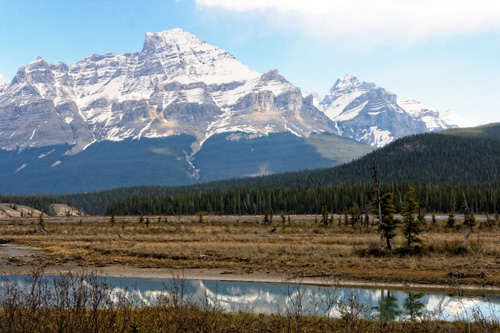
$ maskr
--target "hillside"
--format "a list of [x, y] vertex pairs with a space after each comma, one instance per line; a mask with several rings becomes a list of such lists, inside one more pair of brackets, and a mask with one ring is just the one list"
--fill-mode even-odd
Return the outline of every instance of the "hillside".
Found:
[[[103, 214], [109, 203], [127, 199], [146, 197], [183, 197], [191, 202], [201, 202], [201, 196], [210, 203], [214, 194], [239, 196], [245, 193], [261, 197], [264, 188], [270, 196], [277, 195], [276, 202], [285, 196], [295, 196], [294, 200], [313, 200], [315, 204], [300, 203], [304, 211], [317, 211], [321, 200], [320, 193], [331, 191], [338, 192], [334, 195], [336, 209], [342, 209], [344, 205], [349, 205], [355, 200], [367, 205], [371, 201], [372, 165], [375, 160], [382, 181], [386, 187], [399, 194], [403, 193], [410, 183], [418, 184], [422, 196], [426, 195], [441, 196], [435, 200], [428, 199], [437, 210], [458, 209], [463, 191], [467, 190], [477, 203], [478, 210], [484, 204], [484, 210], [495, 212], [500, 205], [497, 201], [498, 192], [500, 156], [500, 124], [491, 124], [472, 129], [456, 129], [442, 132], [405, 137], [349, 163], [337, 167], [246, 178], [217, 181], [178, 187], [150, 186], [125, 187], [99, 192], [49, 196], [51, 197], [20, 197], [9, 201], [19, 203], [28, 202], [35, 207], [44, 207], [39, 202], [66, 202], [90, 214]], [[452, 196], [454, 200], [441, 197]], [[4, 202], [13, 197], [4, 197]]]

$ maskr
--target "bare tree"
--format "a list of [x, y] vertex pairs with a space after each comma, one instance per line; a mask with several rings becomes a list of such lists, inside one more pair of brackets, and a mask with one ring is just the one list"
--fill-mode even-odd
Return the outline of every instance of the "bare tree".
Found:
[[463, 194], [464, 200], [462, 210], [463, 208], [464, 220], [464, 224], [467, 228], [467, 231], [465, 235], [464, 234], [464, 239], [461, 246], [465, 248], [470, 237], [474, 230], [475, 223], [476, 223], [474, 214], [469, 207], [467, 201], [465, 194], [464, 192]]
[[[382, 217], [381, 198], [380, 183], [378, 175], [378, 171], [376, 166], [375, 161], [372, 156], [372, 167], [369, 169], [373, 170], [373, 176], [375, 188], [376, 196], [376, 202], [378, 210], [378, 219], [379, 223], [382, 223]], [[380, 247], [383, 248], [384, 246], [384, 235], [382, 231], [380, 229]]]
[[327, 205], [326, 200], [326, 195], [323, 196], [322, 207], [322, 213], [321, 211], [322, 216], [321, 221], [322, 223], [325, 227], [328, 226], [329, 222], [328, 217]]

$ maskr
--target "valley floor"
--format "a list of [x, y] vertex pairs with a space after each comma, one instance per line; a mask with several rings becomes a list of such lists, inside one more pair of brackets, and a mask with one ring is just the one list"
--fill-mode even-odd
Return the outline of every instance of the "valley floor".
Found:
[[[4, 274], [28, 274], [34, 267], [43, 266], [47, 275], [66, 271], [91, 270], [110, 276], [164, 277], [169, 278], [175, 275], [190, 278], [246, 281], [295, 282], [321, 284], [365, 285], [402, 287], [466, 289], [474, 288], [492, 292], [500, 287], [500, 229], [496, 226], [482, 227], [471, 236], [465, 252], [457, 250], [464, 236], [465, 230], [444, 228], [444, 221], [438, 221], [436, 226], [428, 226], [422, 237], [428, 245], [428, 252], [421, 256], [406, 256], [384, 255], [377, 251], [378, 237], [375, 226], [353, 228], [337, 222], [327, 227], [322, 226], [314, 216], [286, 216], [284, 225], [280, 216], [274, 216], [273, 224], [262, 224], [262, 216], [203, 216], [200, 223], [200, 216], [150, 217], [138, 217], [116, 217], [113, 227], [109, 217], [46, 218], [41, 229], [37, 219], [3, 219], [0, 250], [0, 272]], [[403, 244], [403, 236], [397, 236], [396, 243]]]

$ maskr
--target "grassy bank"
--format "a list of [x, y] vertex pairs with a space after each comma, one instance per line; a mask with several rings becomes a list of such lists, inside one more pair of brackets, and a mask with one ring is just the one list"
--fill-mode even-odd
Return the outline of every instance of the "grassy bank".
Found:
[[[12, 220], [2, 226], [2, 237], [14, 243], [29, 245], [43, 250], [36, 260], [46, 266], [68, 265], [99, 267], [118, 265], [145, 268], [184, 268], [223, 269], [233, 272], [246, 272], [277, 273], [289, 276], [310, 277], [320, 276], [332, 280], [349, 280], [369, 282], [412, 283], [424, 284], [500, 286], [500, 250], [497, 227], [481, 229], [472, 235], [465, 249], [460, 246], [465, 232], [459, 228], [445, 228], [445, 221], [438, 221], [435, 226], [428, 226], [422, 237], [427, 245], [427, 252], [420, 256], [398, 256], [380, 251], [378, 245], [379, 237], [374, 226], [353, 228], [347, 225], [335, 223], [327, 227], [315, 222], [315, 217], [299, 216], [285, 217], [284, 221], [276, 215], [272, 224], [261, 224], [262, 217], [210, 217], [186, 217], [143, 217], [142, 222], [140, 217], [116, 217], [113, 226], [107, 217], [98, 222], [93, 218], [63, 222], [59, 220], [45, 220], [42, 233], [36, 220]], [[22, 266], [31, 264], [19, 258], [13, 264]], [[397, 236], [395, 245], [404, 243], [403, 237]]]
[[0, 331], [5, 332], [248, 332], [421, 332], [500, 332], [500, 324], [496, 318], [485, 318], [477, 311], [466, 321], [445, 322], [436, 320], [420, 315], [407, 322], [393, 322], [382, 316], [364, 318], [361, 314], [363, 305], [352, 300], [343, 304], [338, 304], [338, 314], [335, 318], [325, 315], [302, 315], [302, 305], [298, 299], [290, 298], [291, 306], [284, 313], [266, 314], [259, 314], [249, 311], [226, 313], [217, 302], [209, 301], [208, 297], [195, 303], [184, 292], [182, 279], [176, 279], [171, 286], [158, 296], [154, 306], [147, 306], [139, 302], [127, 291], [116, 292], [107, 284], [105, 279], [93, 274], [64, 275], [57, 279], [45, 278], [39, 270], [28, 277], [24, 284], [20, 285], [4, 279], [0, 284]]

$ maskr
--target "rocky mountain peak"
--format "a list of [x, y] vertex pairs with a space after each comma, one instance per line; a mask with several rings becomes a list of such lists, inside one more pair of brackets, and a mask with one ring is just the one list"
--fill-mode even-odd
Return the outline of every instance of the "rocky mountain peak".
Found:
[[26, 67], [32, 67], [43, 66], [47, 66], [47, 64], [44, 59], [40, 56], [39, 55], [36, 59], [29, 63]]
[[277, 69], [273, 69], [261, 75], [261, 80], [270, 81], [276, 81], [282, 83], [289, 83], [284, 77], [280, 75]]
[[13, 84], [24, 83], [33, 84], [40, 83], [53, 82], [54, 80], [53, 74], [48, 63], [41, 57], [37, 57], [37, 58], [25, 66], [20, 68], [16, 74], [12, 82]]
[[338, 79], [337, 80], [330, 90], [330, 93], [343, 93], [358, 90], [367, 91], [377, 86], [373, 83], [366, 82], [360, 81], [357, 77], [347, 74], [345, 76]]
[[196, 48], [206, 43], [195, 36], [178, 28], [176, 29], [168, 30], [155, 33], [147, 32], [144, 40], [143, 47], [143, 52], [163, 50], [169, 50], [177, 48], [179, 52], [181, 48]]
[[261, 75], [241, 63], [233, 56], [226, 51], [203, 41], [196, 36], [180, 29], [174, 29], [155, 33], [148, 32], [145, 37], [143, 48], [139, 55], [139, 63], [142, 64], [142, 73], [152, 74], [167, 75], [160, 77], [161, 81], [172, 80], [176, 80], [182, 83], [203, 82], [210, 84], [226, 83], [245, 80], [254, 79]]

